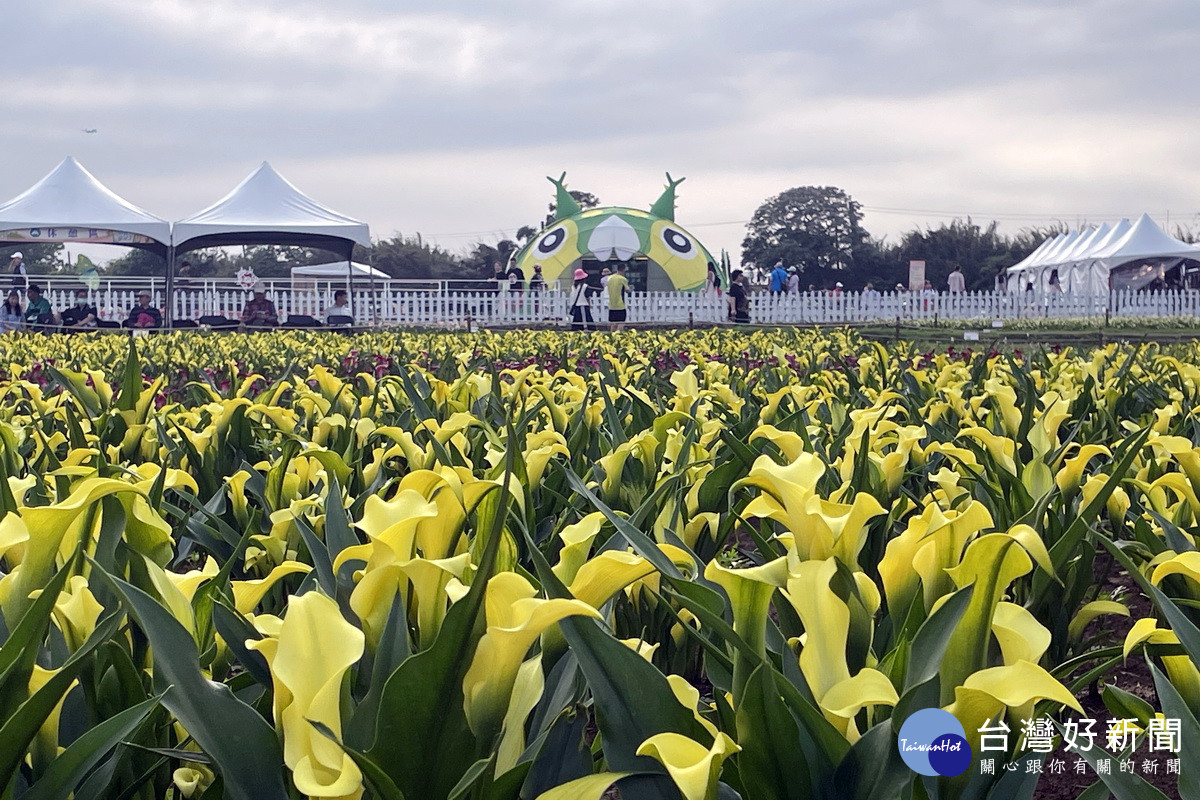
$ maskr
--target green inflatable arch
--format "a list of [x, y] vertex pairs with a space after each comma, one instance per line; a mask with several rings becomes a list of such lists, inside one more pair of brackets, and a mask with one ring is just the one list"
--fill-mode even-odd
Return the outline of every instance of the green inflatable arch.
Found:
[[575, 269], [583, 267], [593, 282], [605, 266], [614, 272], [619, 262], [627, 263], [631, 289], [638, 291], [702, 290], [705, 286], [708, 267], [717, 263], [698, 239], [674, 222], [675, 188], [683, 179], [673, 180], [668, 173], [664, 192], [648, 211], [628, 207], [610, 206], [583, 210], [565, 188], [565, 172], [558, 180], [548, 178], [557, 188], [555, 219], [516, 254], [515, 261], [528, 280], [533, 274], [535, 266], [540, 266], [546, 282], [560, 281], [561, 288], [569, 285]]

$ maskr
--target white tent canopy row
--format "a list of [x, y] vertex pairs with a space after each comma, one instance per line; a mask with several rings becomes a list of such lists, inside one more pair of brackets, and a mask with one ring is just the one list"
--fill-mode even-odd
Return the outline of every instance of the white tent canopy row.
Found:
[[[1200, 262], [1200, 245], [1187, 244], [1165, 233], [1146, 213], [1133, 222], [1123, 219], [1114, 225], [1104, 224], [1079, 230], [1072, 230], [1047, 239], [1026, 258], [1005, 270], [1009, 291], [1019, 291], [1030, 287], [1040, 291], [1051, 290], [1095, 294], [1108, 292], [1112, 288], [1136, 289], [1162, 279], [1171, 271], [1189, 262]], [[1119, 277], [1121, 286], [1114, 286], [1114, 277]]]
[[370, 247], [368, 224], [335, 212], [307, 196], [265, 162], [227, 195], [210, 206], [173, 224], [124, 200], [101, 183], [74, 158], [68, 157], [38, 183], [8, 202], [0, 204], [0, 242], [73, 241], [120, 244], [156, 250], [183, 252], [204, 247], [240, 244], [294, 244], [331, 250], [349, 261], [354, 244]]

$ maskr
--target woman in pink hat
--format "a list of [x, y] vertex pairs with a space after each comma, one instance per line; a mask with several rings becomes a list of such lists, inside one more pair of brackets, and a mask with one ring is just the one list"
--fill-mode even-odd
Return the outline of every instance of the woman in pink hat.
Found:
[[577, 268], [573, 275], [574, 280], [569, 305], [571, 317], [571, 326], [573, 330], [592, 330], [593, 320], [589, 300], [587, 296], [587, 273], [581, 268]]

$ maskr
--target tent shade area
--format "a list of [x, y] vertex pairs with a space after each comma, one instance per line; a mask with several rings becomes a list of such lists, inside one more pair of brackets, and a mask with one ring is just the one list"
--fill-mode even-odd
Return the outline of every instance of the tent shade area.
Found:
[[349, 260], [355, 244], [370, 247], [368, 224], [329, 209], [306, 195], [288, 181], [268, 164], [264, 162], [227, 195], [205, 209], [174, 223], [173, 230], [174, 247], [178, 253], [201, 248], [231, 245], [266, 244], [306, 246], [330, 251]]
[[356, 281], [368, 281], [372, 279], [383, 280], [388, 280], [391, 276], [382, 271], [358, 262], [351, 262], [349, 270], [345, 261], [339, 261], [291, 268], [291, 276], [294, 281], [345, 281], [351, 278]]
[[1127, 218], [1113, 224], [1068, 231], [1046, 240], [1026, 258], [1006, 270], [1007, 287], [1010, 292], [1026, 290], [1100, 294], [1112, 289], [1133, 290], [1149, 287], [1166, 288], [1200, 288], [1200, 246], [1181, 241], [1164, 232], [1146, 213], [1132, 223]]
[[68, 157], [31, 188], [0, 206], [0, 243], [33, 242], [85, 242], [97, 244], [111, 244], [148, 249], [165, 256], [171, 239], [170, 223], [136, 206], [114, 193], [98, 180], [73, 157]]

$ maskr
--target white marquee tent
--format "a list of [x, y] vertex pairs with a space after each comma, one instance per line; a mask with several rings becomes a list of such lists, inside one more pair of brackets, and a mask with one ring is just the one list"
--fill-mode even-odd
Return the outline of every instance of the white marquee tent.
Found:
[[0, 205], [0, 244], [12, 242], [55, 242], [76, 241], [140, 247], [165, 253], [171, 240], [170, 224], [123, 199], [105, 186], [72, 157], [68, 157], [40, 181], [20, 195]]
[[318, 203], [299, 190], [265, 162], [228, 194], [209, 207], [173, 224], [174, 245], [177, 252], [213, 246], [245, 244], [291, 244], [329, 249], [349, 259], [354, 244], [370, 247], [368, 224], [336, 212]]
[[390, 275], [382, 271], [358, 262], [352, 262], [349, 274], [347, 268], [347, 262], [339, 261], [306, 266], [292, 267], [291, 274], [293, 280], [300, 279], [314, 281], [345, 281], [350, 274], [355, 279], [389, 279]]
[[1007, 285], [1011, 291], [1020, 291], [1030, 286], [1039, 291], [1051, 290], [1056, 280], [1063, 291], [1078, 293], [1105, 293], [1111, 288], [1139, 288], [1161, 278], [1188, 260], [1200, 262], [1200, 246], [1186, 243], [1167, 235], [1146, 213], [1131, 224], [1126, 218], [1115, 224], [1070, 231], [1048, 239], [1024, 260], [1006, 270]]

